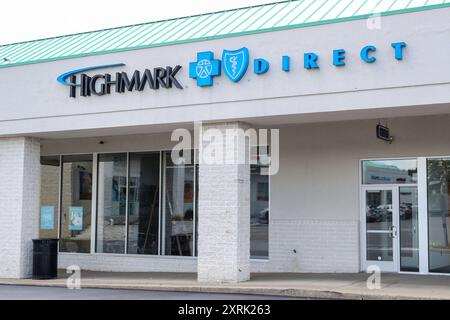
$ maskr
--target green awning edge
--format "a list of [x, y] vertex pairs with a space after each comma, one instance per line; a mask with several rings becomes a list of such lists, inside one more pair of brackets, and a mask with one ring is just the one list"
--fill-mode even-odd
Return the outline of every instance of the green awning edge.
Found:
[[[37, 59], [37, 60], [0, 65], [0, 68], [5, 68], [40, 63], [84, 57], [114, 53], [131, 51], [143, 49], [180, 44], [204, 41], [227, 38], [278, 31], [322, 25], [357, 20], [366, 19], [374, 16], [374, 13], [327, 20], [326, 20], [270, 28], [220, 35], [175, 41], [158, 44], [154, 44], [139, 46], [128, 48], [121, 48], [109, 50], [92, 52], [45, 59]], [[421, 7], [409, 8], [398, 10], [376, 13], [379, 16], [387, 16], [436, 9], [450, 7], [450, 3], [441, 3], [443, 4], [430, 5]], [[88, 34], [94, 32], [103, 31], [101, 30], [96, 30], [77, 34]], [[20, 42], [23, 43], [41, 41], [46, 39], [39, 39], [40, 40], [35, 40]], [[105, 29], [103, 30], [110, 30], [129, 27], [128, 26]], [[67, 36], [68, 35], [48, 38], [47, 39], [60, 38]], [[175, 19], [161, 20], [163, 21], [167, 21], [181, 18], [173, 18]], [[13, 44], [6, 44], [1, 46], [8, 46]], [[160, 21], [155, 21], [151, 23], [162, 22]], [[135, 24], [140, 25], [147, 23]], [[222, 11], [213, 13], [219, 13], [224, 11]]]

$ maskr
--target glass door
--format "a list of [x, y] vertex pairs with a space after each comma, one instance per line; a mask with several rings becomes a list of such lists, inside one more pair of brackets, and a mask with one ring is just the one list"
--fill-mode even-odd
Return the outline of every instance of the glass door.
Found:
[[362, 187], [362, 202], [363, 207], [361, 211], [364, 215], [363, 224], [363, 253], [364, 257], [363, 262], [365, 271], [370, 266], [374, 265], [379, 267], [381, 271], [388, 272], [398, 272], [398, 254], [399, 250], [398, 233], [399, 203], [398, 188], [389, 186], [381, 186]]
[[400, 254], [400, 271], [405, 272], [419, 272], [419, 233], [418, 210], [418, 191], [416, 186], [399, 186], [399, 232]]

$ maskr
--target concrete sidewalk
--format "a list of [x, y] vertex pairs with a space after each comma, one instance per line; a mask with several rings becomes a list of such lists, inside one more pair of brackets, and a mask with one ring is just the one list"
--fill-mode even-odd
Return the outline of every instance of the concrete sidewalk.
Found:
[[[450, 299], [450, 276], [446, 276], [394, 274], [381, 274], [381, 290], [369, 290], [365, 284], [369, 274], [308, 274], [274, 273], [253, 274], [250, 281], [237, 284], [205, 284], [196, 282], [196, 274], [192, 273], [123, 273], [82, 271], [81, 286], [85, 288], [135, 289], [144, 290], [153, 290], [195, 292], [228, 293], [271, 295], [310, 298], [341, 299]], [[21, 285], [52, 286], [65, 287], [67, 274], [60, 272], [58, 279], [50, 280], [15, 279], [0, 279], [0, 284]]]

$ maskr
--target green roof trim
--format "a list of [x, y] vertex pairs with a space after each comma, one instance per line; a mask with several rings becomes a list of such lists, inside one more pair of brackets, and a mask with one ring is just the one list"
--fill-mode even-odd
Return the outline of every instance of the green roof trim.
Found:
[[4, 45], [0, 45], [0, 67], [8, 67], [95, 55], [126, 51], [191, 42], [208, 40], [305, 27], [361, 19], [366, 19], [376, 14], [384, 16], [426, 10], [446, 7], [450, 7], [450, 0], [292, 0], [198, 15], [107, 29], [49, 38]]

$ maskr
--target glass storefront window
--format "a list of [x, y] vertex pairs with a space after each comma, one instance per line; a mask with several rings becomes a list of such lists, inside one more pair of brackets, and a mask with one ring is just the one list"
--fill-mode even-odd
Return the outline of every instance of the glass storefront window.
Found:
[[428, 223], [429, 245], [429, 272], [450, 273], [450, 244], [449, 240], [450, 228], [450, 220], [449, 205], [450, 191], [449, 187], [450, 183], [450, 158], [443, 159], [427, 159], [427, 176], [428, 198]]
[[417, 272], [419, 271], [419, 241], [418, 237], [419, 233], [418, 214], [418, 194], [417, 187], [399, 187], [399, 211], [400, 243], [400, 271]]
[[164, 152], [165, 163], [164, 168], [164, 192], [163, 196], [164, 202], [163, 242], [164, 240], [163, 251], [165, 255], [191, 256], [194, 255], [194, 218], [196, 209], [195, 192], [195, 165], [191, 164], [174, 164], [171, 159], [171, 151]]
[[148, 153], [130, 153], [129, 158], [129, 169], [128, 216], [128, 254], [158, 254], [159, 238], [159, 205], [160, 163], [160, 152], [150, 152]]
[[250, 189], [251, 193], [250, 198], [250, 252], [251, 258], [257, 259], [260, 258], [267, 258], [269, 249], [269, 175], [261, 175], [261, 166], [257, 165], [252, 165], [251, 168], [250, 185], [251, 185]]
[[[182, 256], [195, 256], [197, 252], [197, 223], [198, 165], [189, 163], [183, 164], [174, 164], [171, 158], [171, 151], [165, 152], [146, 152], [107, 154], [97, 155], [96, 189], [93, 194], [96, 198], [96, 231], [91, 228], [91, 216], [93, 184], [93, 155], [75, 155], [48, 157], [41, 157], [42, 176], [40, 226], [40, 237], [49, 237], [56, 238], [58, 234], [58, 213], [61, 212], [60, 227], [60, 252], [91, 253], [91, 232], [96, 233], [95, 252], [102, 253], [155, 254]], [[268, 237], [269, 209], [269, 176], [261, 174], [262, 165], [251, 165], [251, 258], [267, 258], [269, 247]], [[191, 150], [191, 160], [195, 153]], [[61, 211], [58, 207], [61, 202]]]
[[62, 163], [61, 214], [61, 228], [60, 251], [66, 252], [90, 253], [91, 231], [91, 217], [92, 195], [92, 169], [93, 159], [92, 155], [77, 155], [75, 156], [62, 156]]
[[368, 160], [362, 161], [363, 184], [413, 184], [417, 183], [417, 159], [402, 159], [400, 160]]
[[96, 252], [103, 253], [125, 253], [126, 221], [126, 206], [127, 184], [127, 153], [120, 154], [99, 154], [98, 159], [97, 198], [97, 229]]
[[60, 156], [46, 156], [41, 158], [41, 178], [40, 201], [39, 232], [39, 238], [58, 238], [59, 208], [59, 197], [60, 175]]

